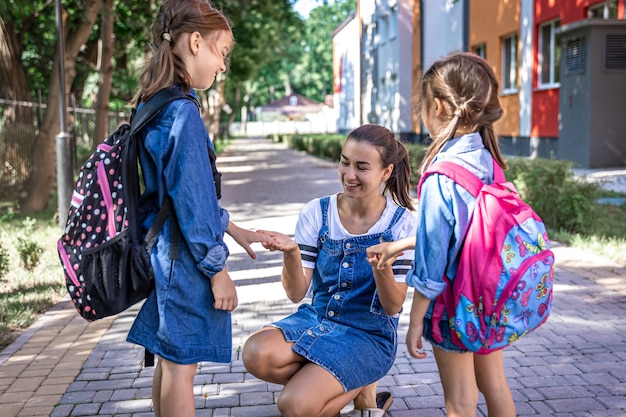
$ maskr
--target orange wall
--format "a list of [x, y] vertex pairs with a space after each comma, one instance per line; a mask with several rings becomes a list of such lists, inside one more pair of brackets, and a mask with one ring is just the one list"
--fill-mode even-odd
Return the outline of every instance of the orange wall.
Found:
[[[587, 15], [588, 6], [604, 2], [606, 0], [535, 0], [534, 18], [533, 47], [534, 51], [532, 84], [535, 89], [538, 85], [539, 39], [539, 25], [559, 18], [562, 25], [585, 19]], [[531, 135], [535, 137], [558, 137], [559, 131], [558, 121], [559, 111], [559, 88], [535, 90], [532, 98]], [[624, 0], [620, 0], [618, 7], [618, 17], [624, 19]]]
[[[491, 0], [470, 0], [469, 11], [469, 45], [470, 49], [482, 43], [486, 43], [486, 59], [494, 70], [501, 86], [502, 56], [501, 42], [502, 37], [517, 33], [519, 38], [519, 31], [520, 25], [519, 21], [521, 4], [519, 0], [502, 0], [495, 2]], [[500, 100], [504, 110], [504, 116], [496, 127], [499, 134], [506, 136], [519, 136], [519, 97], [517, 93], [501, 95]], [[518, 49], [518, 63], [519, 61], [519, 47]]]

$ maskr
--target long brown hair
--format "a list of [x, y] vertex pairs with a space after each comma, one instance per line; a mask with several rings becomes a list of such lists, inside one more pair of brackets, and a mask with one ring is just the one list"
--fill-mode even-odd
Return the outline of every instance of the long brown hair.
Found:
[[[152, 27], [152, 56], [148, 61], [141, 75], [139, 89], [133, 101], [136, 106], [142, 100], [146, 100], [160, 90], [166, 88], [170, 88], [176, 84], [185, 92], [189, 92], [191, 88], [191, 80], [183, 60], [179, 55], [176, 47], [183, 34], [197, 32], [204, 38], [217, 40], [220, 32], [227, 32], [232, 37], [231, 25], [226, 17], [207, 0], [166, 0], [161, 4]], [[231, 46], [235, 43], [233, 39]]]
[[382, 126], [373, 124], [366, 124], [355, 129], [347, 135], [346, 141], [353, 140], [359, 142], [366, 142], [376, 147], [380, 155], [382, 166], [387, 167], [392, 164], [394, 165], [393, 171], [385, 184], [384, 192], [389, 191], [392, 198], [398, 205], [409, 209], [414, 210], [411, 198], [409, 192], [411, 186], [410, 182], [411, 168], [407, 149], [404, 144], [400, 142], [390, 130]]
[[458, 52], [436, 61], [432, 65], [423, 75], [420, 87], [421, 105], [428, 109], [432, 107], [434, 99], [438, 98], [447, 108], [447, 114], [440, 120], [443, 127], [438, 132], [429, 132], [433, 140], [420, 167], [421, 173], [427, 168], [446, 142], [454, 137], [459, 125], [469, 126], [472, 130], [480, 133], [484, 144], [493, 157], [502, 168], [506, 169], [507, 165], [503, 158], [498, 145], [498, 138], [494, 130], [494, 123], [502, 117], [503, 111], [498, 98], [498, 82], [493, 71], [487, 62], [476, 54], [464, 52]]

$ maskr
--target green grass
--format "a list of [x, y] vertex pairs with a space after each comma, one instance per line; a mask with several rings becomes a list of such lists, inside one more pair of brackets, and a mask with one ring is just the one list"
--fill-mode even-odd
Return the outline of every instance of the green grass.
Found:
[[[56, 250], [56, 240], [61, 236], [61, 228], [51, 220], [51, 213], [45, 212], [30, 215], [37, 220], [31, 233], [25, 235], [23, 223], [25, 216], [6, 216], [6, 206], [2, 206], [2, 213], [4, 217], [0, 222], [2, 226], [0, 234], [0, 244], [3, 248], [2, 255], [3, 260], [9, 260], [6, 264], [8, 268], [0, 278], [0, 350], [9, 345], [22, 331], [33, 323], [38, 317], [60, 301], [66, 292], [61, 266]], [[19, 238], [29, 240], [42, 249], [38, 264], [30, 268], [24, 266], [17, 248]]]

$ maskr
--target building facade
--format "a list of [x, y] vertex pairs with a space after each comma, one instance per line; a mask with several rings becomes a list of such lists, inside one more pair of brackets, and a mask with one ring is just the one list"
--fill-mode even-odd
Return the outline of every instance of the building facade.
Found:
[[[561, 105], [572, 97], [573, 91], [562, 91], [561, 78], [565, 70], [562, 66], [562, 55], [566, 53], [562, 38], [563, 29], [577, 22], [607, 20], [617, 23], [609, 25], [619, 32], [625, 23], [624, 0], [359, 0], [354, 18], [359, 29], [360, 38], [352, 35], [350, 48], [358, 49], [361, 57], [359, 71], [361, 97], [359, 102], [350, 105], [359, 110], [360, 123], [379, 123], [408, 138], [423, 139], [428, 134], [419, 121], [417, 91], [420, 75], [434, 60], [454, 51], [470, 51], [482, 56], [490, 63], [500, 82], [500, 97], [505, 113], [497, 127], [505, 154], [535, 157], [559, 157], [559, 137], [562, 130]], [[618, 62], [623, 59], [626, 67], [626, 44], [615, 40], [612, 52]], [[610, 73], [617, 83], [626, 76], [626, 71], [619, 68]], [[611, 145], [619, 155], [623, 150], [623, 165], [626, 165], [626, 150], [615, 145], [615, 140]], [[343, 104], [340, 99], [337, 104], [340, 108]], [[567, 83], [567, 88], [576, 88]]]

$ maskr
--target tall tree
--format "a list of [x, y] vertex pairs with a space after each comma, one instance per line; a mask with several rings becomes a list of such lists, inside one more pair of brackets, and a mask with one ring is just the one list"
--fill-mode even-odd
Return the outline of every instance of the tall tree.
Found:
[[115, 0], [104, 0], [102, 5], [101, 22], [100, 55], [98, 60], [99, 64], [99, 75], [98, 90], [96, 100], [96, 115], [94, 135], [91, 139], [93, 148], [104, 141], [109, 129], [108, 122], [109, 103], [114, 69], [113, 60], [115, 40], [114, 31], [114, 8]]
[[[51, 76], [50, 81], [46, 112], [38, 135], [33, 157], [33, 171], [20, 200], [20, 208], [25, 212], [45, 209], [50, 199], [56, 174], [56, 158], [55, 136], [60, 130], [59, 76]], [[66, 37], [65, 54], [65, 66], [66, 96], [69, 97], [70, 89], [76, 73], [75, 68], [76, 60], [81, 48], [90, 36], [103, 0], [84, 0], [79, 12], [67, 19], [65, 27], [69, 29]], [[58, 72], [59, 64], [56, 53], [53, 62], [53, 75]]]
[[[225, 118], [227, 123], [231, 122], [240, 110], [246, 82], [256, 77], [260, 68], [267, 62], [274, 62], [279, 61], [292, 41], [290, 34], [297, 29], [299, 21], [292, 7], [293, 0], [277, 0], [273, 1], [255, 0], [214, 0], [213, 3], [222, 10], [232, 23], [236, 44], [232, 57], [226, 83], [222, 85], [223, 79], [218, 80], [216, 87], [218, 107], [222, 108], [228, 101], [231, 112], [229, 117]], [[209, 127], [215, 137], [221, 116], [219, 109], [212, 116]]]
[[[31, 102], [31, 93], [27, 82], [26, 69], [22, 64], [20, 59], [22, 52], [23, 37], [33, 23], [33, 19], [25, 19], [21, 21], [15, 21], [7, 8], [7, 5], [3, 3], [0, 7], [0, 98], [13, 100], [2, 106], [2, 118], [4, 122], [3, 136], [0, 145], [0, 160], [5, 162], [0, 169], [0, 178], [6, 174], [9, 178], [16, 176], [22, 178], [28, 175], [30, 162], [29, 152], [33, 145], [35, 139], [32, 127], [33, 119], [33, 107], [18, 105], [15, 101]], [[16, 27], [13, 22], [21, 22], [20, 26]]]
[[350, 14], [356, 10], [356, 0], [335, 0], [331, 5], [326, 2], [312, 10], [309, 16], [304, 22], [304, 43], [300, 61], [291, 74], [291, 84], [294, 90], [321, 103], [327, 94], [332, 94], [333, 88], [332, 59], [332, 33]]

